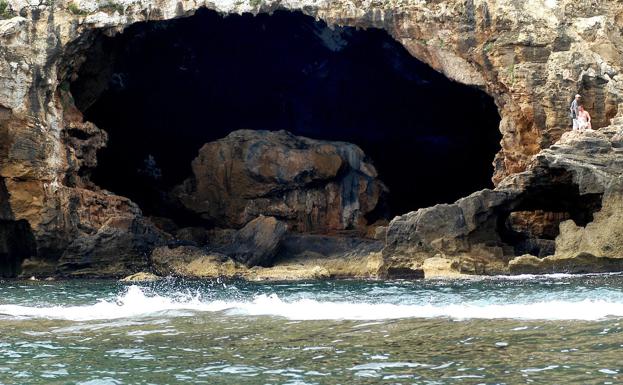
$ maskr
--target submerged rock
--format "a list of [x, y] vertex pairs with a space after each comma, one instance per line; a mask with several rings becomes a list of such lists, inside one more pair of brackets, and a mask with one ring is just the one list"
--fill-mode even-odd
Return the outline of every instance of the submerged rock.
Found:
[[291, 229], [297, 231], [320, 231], [324, 232], [354, 228], [361, 228], [367, 224], [365, 215], [374, 210], [380, 202], [387, 188], [377, 178], [377, 172], [360, 148], [351, 143], [322, 141], [295, 136], [285, 131], [276, 132], [241, 130], [233, 132], [223, 139], [206, 144], [200, 149], [198, 157], [192, 162], [193, 176], [174, 190], [173, 195], [188, 209], [197, 213], [204, 219], [220, 227], [240, 228], [258, 215], [274, 216], [286, 222]]

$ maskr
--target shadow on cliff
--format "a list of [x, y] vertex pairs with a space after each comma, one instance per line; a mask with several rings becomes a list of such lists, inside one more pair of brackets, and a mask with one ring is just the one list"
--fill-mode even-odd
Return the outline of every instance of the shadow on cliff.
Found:
[[380, 177], [389, 188], [388, 207], [375, 212], [375, 216], [391, 216], [438, 203], [451, 202], [476, 190], [491, 187], [492, 159], [500, 147], [499, 116], [492, 99], [483, 92], [451, 81], [414, 58], [384, 31], [347, 28], [329, 28], [323, 23], [298, 13], [276, 12], [272, 15], [222, 17], [211, 11], [201, 10], [195, 16], [164, 22], [136, 23], [116, 37], [98, 36], [70, 89], [77, 104], [87, 119], [109, 133], [108, 147], [100, 152], [97, 166], [90, 177], [96, 184], [137, 202], [147, 214], [161, 215], [163, 193], [191, 174], [190, 163], [204, 143], [221, 138], [238, 129], [286, 130], [295, 134], [318, 139], [348, 141], [360, 146], [377, 167]]
[[0, 178], [0, 278], [5, 277], [15, 277], [20, 271], [20, 266], [23, 260], [35, 256], [37, 253], [36, 242], [28, 221], [24, 220], [15, 220], [9, 204], [9, 196], [6, 187], [4, 178]]

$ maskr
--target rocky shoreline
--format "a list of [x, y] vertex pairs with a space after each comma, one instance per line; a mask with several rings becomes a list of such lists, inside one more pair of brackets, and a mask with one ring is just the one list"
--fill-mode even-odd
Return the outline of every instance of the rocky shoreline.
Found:
[[[297, 279], [354, 277], [407, 278], [534, 273], [622, 271], [623, 253], [623, 81], [621, 77], [623, 5], [613, 2], [533, 1], [357, 2], [344, 1], [180, 2], [160, 1], [112, 2], [104, 9], [91, 0], [35, 5], [19, 0], [9, 0], [0, 18], [0, 276], [121, 277], [148, 269], [163, 275], [198, 277], [232, 276], [253, 279]], [[483, 90], [493, 97], [501, 115], [502, 149], [495, 158], [494, 189], [477, 192], [452, 204], [442, 204], [401, 215], [388, 222], [368, 222], [367, 217], [382, 201], [386, 188], [358, 146], [346, 143], [314, 141], [284, 133], [235, 132], [223, 140], [207, 144], [193, 163], [193, 175], [172, 193], [177, 203], [219, 230], [210, 234], [187, 227], [170, 230], [164, 220], [146, 217], [136, 202], [97, 187], [88, 176], [97, 163], [97, 151], [107, 145], [108, 133], [83, 119], [67, 86], [85, 59], [96, 34], [116, 34], [135, 22], [186, 17], [202, 6], [224, 13], [269, 12], [278, 9], [299, 10], [332, 25], [384, 28], [416, 57], [451, 79]], [[594, 131], [568, 132], [567, 101], [579, 91], [592, 109]]]
[[[169, 275], [194, 278], [239, 278], [251, 280], [285, 280], [335, 278], [454, 278], [472, 275], [497, 275], [614, 272], [623, 270], [623, 237], [623, 219], [621, 215], [623, 187], [623, 119], [615, 118], [611, 126], [593, 131], [565, 133], [558, 143], [535, 157], [527, 171], [507, 178], [494, 190], [483, 190], [449, 205], [438, 205], [395, 218], [385, 227], [377, 228], [378, 240], [307, 235], [285, 235], [285, 231], [263, 231], [264, 236], [272, 239], [268, 244], [274, 254], [278, 243], [284, 246], [267, 267], [242, 263], [243, 259], [194, 246], [162, 247], [155, 249], [151, 257], [153, 271], [160, 276]], [[597, 206], [593, 203], [573, 215], [554, 218], [560, 234], [553, 240], [554, 253], [541, 256], [517, 253], [528, 245], [548, 244], [552, 242], [538, 237], [544, 236], [542, 227], [514, 229], [523, 238], [514, 244], [509, 242], [507, 222], [513, 211], [526, 216], [530, 209], [537, 212], [580, 208], [579, 200], [587, 203], [593, 195], [600, 198]], [[275, 218], [259, 217], [251, 227], [264, 222], [273, 223], [269, 228], [274, 229]], [[248, 248], [260, 253], [266, 249], [255, 245]], [[589, 217], [590, 221], [582, 227], [575, 223]], [[277, 242], [271, 236], [276, 234], [287, 239]], [[557, 201], [542, 199], [551, 194]], [[244, 241], [239, 237], [235, 245], [243, 245]]]

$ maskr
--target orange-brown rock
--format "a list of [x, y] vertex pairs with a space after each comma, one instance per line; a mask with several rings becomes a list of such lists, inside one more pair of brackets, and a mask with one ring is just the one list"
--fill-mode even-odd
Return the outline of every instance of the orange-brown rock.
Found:
[[[568, 106], [572, 96], [579, 92], [592, 115], [594, 128], [606, 127], [618, 111], [623, 94], [622, 59], [623, 3], [610, 0], [566, 0], [328, 1], [302, 0], [283, 2], [278, 0], [201, 2], [160, 0], [110, 1], [105, 7], [93, 0], [47, 2], [10, 0], [0, 19], [0, 209], [0, 248], [12, 267], [27, 257], [30, 262], [41, 258], [46, 266], [54, 266], [63, 258], [63, 265], [96, 274], [101, 269], [119, 274], [119, 269], [136, 269], [143, 264], [142, 245], [153, 245], [163, 241], [154, 227], [142, 218], [140, 210], [128, 200], [96, 188], [85, 177], [97, 150], [106, 142], [106, 135], [77, 115], [66, 87], [98, 33], [113, 34], [136, 22], [183, 17], [204, 6], [224, 13], [267, 12], [277, 9], [299, 10], [331, 24], [384, 28], [414, 55], [451, 79], [481, 88], [493, 97], [501, 114], [502, 149], [496, 158], [494, 179], [499, 190], [476, 194], [454, 205], [440, 206], [399, 217], [388, 226], [385, 260], [418, 270], [425, 255], [434, 257], [439, 251], [462, 259], [456, 266], [472, 266], [472, 271], [482, 271], [480, 262], [511, 254], [496, 242], [505, 242], [491, 229], [500, 210], [561, 212], [537, 205], [552, 196], [540, 195], [537, 185], [570, 185], [562, 177], [575, 179], [575, 186], [602, 186], [593, 190], [581, 190], [578, 194], [604, 194], [600, 207], [595, 207], [595, 221], [572, 226], [568, 221], [562, 222], [558, 249], [575, 256], [586, 250], [596, 256], [620, 257], [620, 220], [615, 209], [623, 199], [612, 180], [620, 177], [621, 151], [613, 132], [607, 130], [572, 138], [568, 136], [557, 148], [549, 149], [569, 127]], [[326, 215], [320, 210], [310, 215], [315, 221], [336, 229], [347, 223], [356, 224], [357, 215], [348, 218]], [[518, 196], [543, 197], [528, 208], [506, 205]], [[276, 215], [296, 224], [288, 205], [272, 206]], [[9, 240], [16, 232], [31, 245], [22, 250]], [[452, 232], [445, 237], [434, 236], [431, 221]], [[101, 251], [103, 247], [119, 240], [122, 252]], [[276, 171], [264, 168], [255, 172], [273, 176]], [[228, 219], [243, 224], [246, 220], [235, 215]], [[97, 264], [89, 267], [89, 255], [96, 256]], [[522, 174], [529, 167], [528, 173], [539, 178], [531, 179]], [[586, 155], [587, 148], [596, 148], [597, 152]], [[560, 169], [570, 171], [564, 175], [555, 174]], [[315, 160], [327, 171], [323, 159]], [[90, 239], [79, 246], [78, 238]], [[576, 234], [579, 240], [574, 243], [570, 234]], [[289, 196], [298, 203], [306, 199]]]
[[[610, 126], [594, 131], [565, 133], [555, 145], [539, 154], [525, 172], [507, 177], [496, 189], [477, 192], [452, 204], [445, 204], [423, 209], [395, 218], [387, 227], [382, 272], [391, 276], [393, 271], [426, 274], [426, 267], [432, 259], [451, 267], [453, 272], [468, 274], [565, 273], [620, 271], [623, 264], [623, 162], [623, 117], [616, 117]], [[530, 223], [530, 218], [537, 218], [538, 224]], [[532, 248], [528, 254], [525, 247]]]
[[273, 216], [286, 222], [291, 230], [303, 232], [309, 231], [324, 232], [363, 228], [367, 224], [364, 216], [378, 205], [386, 188], [377, 178], [376, 170], [359, 147], [350, 143], [321, 141], [293, 135], [284, 131], [277, 132], [242, 130], [233, 132], [223, 139], [206, 144], [200, 149], [198, 157], [192, 162], [193, 176], [175, 189], [174, 194], [185, 207], [199, 214], [204, 219], [220, 227], [239, 228], [259, 215]]

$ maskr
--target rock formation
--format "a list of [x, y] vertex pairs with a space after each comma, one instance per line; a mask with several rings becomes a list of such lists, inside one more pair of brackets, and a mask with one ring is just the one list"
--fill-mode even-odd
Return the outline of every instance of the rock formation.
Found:
[[[553, 146], [540, 152], [534, 159], [527, 171], [506, 177], [495, 190], [483, 190], [449, 205], [439, 205], [395, 218], [388, 226], [383, 269], [385, 274], [392, 275], [392, 271], [409, 272], [413, 275], [424, 275], [424, 263], [431, 258], [441, 258], [449, 261], [447, 267], [450, 274], [458, 272], [472, 274], [501, 274], [510, 273], [616, 271], [620, 270], [623, 253], [621, 206], [623, 190], [623, 119], [617, 116], [612, 125], [596, 131], [568, 132]], [[561, 220], [556, 224], [558, 232], [550, 252], [538, 259], [538, 252], [531, 256], [521, 255], [527, 242], [538, 248], [543, 244], [538, 234], [532, 234], [532, 239], [513, 229], [513, 223], [508, 221], [511, 213], [560, 213], [551, 217]], [[542, 236], [549, 236], [545, 230]]]
[[377, 178], [376, 170], [359, 147], [349, 143], [320, 141], [292, 135], [286, 131], [275, 132], [242, 130], [233, 132], [225, 138], [205, 145], [200, 149], [198, 157], [192, 162], [193, 176], [175, 190], [174, 194], [186, 208], [199, 214], [204, 219], [217, 226], [225, 228], [239, 228], [259, 215], [273, 216], [287, 222], [291, 230], [303, 232], [308, 231], [326, 232], [362, 228], [367, 224], [364, 217], [378, 206], [386, 188]]
[[[384, 272], [420, 276], [423, 262], [429, 256], [453, 261], [447, 265], [464, 272], [483, 273], [508, 272], [508, 263], [522, 250], [552, 247], [545, 234], [524, 235], [540, 231], [537, 226], [518, 225], [547, 211], [548, 228], [554, 228], [561, 219], [555, 243], [555, 256], [593, 256], [597, 258], [621, 258], [621, 186], [620, 120], [608, 128], [609, 120], [617, 114], [622, 95], [623, 7], [619, 1], [598, 0], [583, 2], [568, 0], [479, 0], [354, 2], [350, 1], [187, 1], [143, 0], [132, 2], [113, 0], [105, 4], [91, 0], [32, 3], [21, 0], [10, 0], [0, 16], [0, 243], [2, 271], [9, 273], [23, 262], [34, 271], [114, 275], [136, 272], [144, 267], [149, 249], [167, 242], [167, 237], [150, 223], [131, 201], [99, 189], [88, 180], [97, 149], [105, 145], [106, 133], [83, 119], [74, 107], [67, 85], [80, 65], [96, 33], [115, 34], [134, 22], [182, 17], [204, 6], [224, 13], [265, 12], [280, 9], [298, 10], [333, 24], [384, 28], [415, 56], [452, 79], [481, 88], [494, 97], [501, 114], [502, 149], [495, 160], [495, 190], [478, 192], [451, 205], [440, 205], [396, 218], [387, 229], [387, 245], [383, 253]], [[581, 93], [599, 131], [582, 134], [566, 134], [558, 144], [550, 148], [568, 127], [568, 103], [574, 93]], [[322, 221], [336, 228], [353, 221], [328, 217]], [[516, 216], [515, 225], [505, 225], [510, 214]], [[227, 218], [242, 225], [244, 219]], [[12, 239], [24, 239], [18, 246]], [[566, 197], [557, 202], [559, 193]]]
[[226, 255], [210, 249], [193, 246], [163, 247], [156, 248], [152, 254], [152, 266], [155, 272], [163, 276], [176, 276], [198, 278], [240, 278], [252, 280], [288, 280], [338, 278], [373, 278], [377, 276], [381, 262], [382, 242], [357, 238], [349, 238], [337, 236], [291, 234], [283, 239], [278, 253], [269, 267], [255, 266], [250, 268]]
[[274, 257], [278, 251], [287, 229], [286, 225], [273, 217], [268, 217], [260, 216], [247, 224], [235, 234], [230, 245], [226, 247], [224, 252], [234, 260], [243, 263], [248, 266], [263, 265], [270, 265]]
[[280, 250], [282, 242], [286, 236], [287, 226], [273, 217], [259, 216], [237, 231], [230, 236], [211, 243], [202, 248], [195, 245], [172, 245], [155, 248], [151, 254], [151, 265], [161, 274], [181, 274], [180, 271], [192, 271], [193, 267], [187, 267], [188, 264], [196, 264], [199, 257], [210, 256], [209, 260], [220, 263], [228, 260], [249, 267], [258, 266], [270, 266]]

